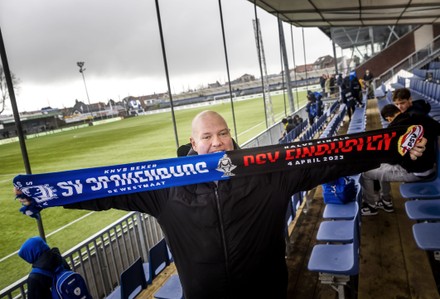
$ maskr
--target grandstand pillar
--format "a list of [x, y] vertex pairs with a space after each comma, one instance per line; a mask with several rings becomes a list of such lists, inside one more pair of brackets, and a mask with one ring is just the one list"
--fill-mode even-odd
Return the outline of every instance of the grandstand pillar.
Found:
[[291, 85], [290, 68], [289, 70], [288, 60], [285, 41], [284, 35], [283, 24], [281, 18], [277, 18], [278, 22], [279, 34], [280, 44], [284, 66], [285, 78], [286, 86], [288, 97], [290, 108], [290, 112], [291, 114], [295, 112], [295, 108], [294, 103]]
[[306, 57], [305, 40], [304, 31], [304, 27], [302, 27], [302, 32], [303, 48], [304, 59], [305, 71], [305, 75], [307, 81], [308, 78], [307, 66]]
[[369, 31], [371, 50], [371, 55], [369, 56], [373, 56], [375, 54], [374, 45], [374, 34], [373, 27], [371, 26], [369, 27]]
[[[0, 29], [0, 50], [1, 60], [5, 77], [6, 82], [13, 112], [18, 137], [23, 160], [25, 168], [26, 174], [31, 174], [31, 168], [29, 160], [22, 127], [18, 109], [17, 105], [14, 91], [12, 78], [9, 67], [5, 48], [2, 35], [1, 28]], [[41, 213], [40, 218], [36, 219], [40, 237], [46, 241], [44, 229], [42, 222]]]
[[336, 48], [335, 43], [333, 37], [333, 28], [329, 29], [331, 30], [331, 34], [332, 44], [333, 52], [335, 64], [335, 74], [336, 74], [340, 73], [338, 71], [338, 63], [337, 59]]
[[238, 135], [236, 127], [235, 113], [233, 99], [232, 88], [231, 84], [229, 66], [227, 49], [226, 44], [226, 40], [224, 26], [222, 9], [221, 0], [218, 1], [219, 7], [221, 23], [223, 42], [225, 56], [225, 60], [227, 72], [229, 90], [231, 106], [233, 121], [234, 130], [235, 136], [235, 140], [238, 144]]
[[299, 109], [299, 99], [298, 90], [297, 75], [296, 68], [295, 55], [293, 37], [293, 25], [290, 25], [291, 37], [291, 44], [293, 61], [294, 75], [295, 86], [295, 90], [297, 102], [297, 109]]
[[170, 83], [168, 67], [166, 53], [164, 41], [163, 32], [161, 21], [160, 11], [159, 4], [158, 0], [155, 1], [157, 17], [158, 21], [158, 25], [160, 34], [162, 53], [166, 75], [167, 86], [170, 103], [171, 112], [172, 116], [174, 132], [176, 145], [176, 149], [179, 148], [178, 134], [177, 129], [175, 116], [174, 109], [173, 100]]

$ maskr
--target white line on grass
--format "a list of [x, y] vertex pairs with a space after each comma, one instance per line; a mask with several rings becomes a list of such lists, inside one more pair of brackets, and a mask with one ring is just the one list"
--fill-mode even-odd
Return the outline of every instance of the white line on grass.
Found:
[[[87, 214], [65, 225], [50, 233], [45, 237], [49, 237], [75, 223], [82, 220], [87, 217], [94, 213], [95, 212], [91, 212]], [[18, 250], [0, 259], [0, 262], [2, 262], [11, 257], [17, 254], [18, 252]]]
[[[265, 124], [265, 121], [263, 121], [254, 126], [238, 134], [238, 136], [240, 136], [260, 126]], [[279, 113], [275, 115], [276, 118], [280, 117], [285, 114], [283, 113]]]

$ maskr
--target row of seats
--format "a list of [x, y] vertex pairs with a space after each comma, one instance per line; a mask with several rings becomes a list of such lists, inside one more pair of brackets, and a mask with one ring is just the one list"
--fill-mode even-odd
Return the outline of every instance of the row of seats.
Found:
[[411, 79], [409, 87], [411, 91], [413, 99], [421, 98], [426, 100], [431, 106], [431, 110], [429, 114], [431, 117], [440, 122], [440, 84], [435, 83], [421, 80]]
[[405, 203], [405, 209], [407, 214], [410, 219], [418, 221], [419, 222], [413, 225], [413, 235], [418, 247], [424, 250], [432, 251], [436, 251], [440, 250], [440, 175], [440, 137], [438, 137], [437, 144], [437, 170], [436, 177], [430, 180], [410, 183], [404, 183], [400, 185], [400, 192], [403, 198], [411, 199]]
[[[359, 180], [360, 174], [352, 177], [356, 182], [357, 190], [356, 197], [350, 202], [343, 204], [335, 204], [329, 203], [325, 205], [322, 217], [325, 220], [320, 223], [316, 238], [319, 243], [314, 246], [312, 250], [308, 265], [309, 271], [319, 272], [319, 280], [324, 284], [328, 284], [338, 292], [339, 298], [345, 298], [345, 288], [349, 283], [354, 281], [353, 277], [358, 275], [359, 271], [360, 228], [361, 220], [360, 213], [360, 209], [362, 198], [362, 194]], [[357, 113], [353, 115], [349, 127], [353, 133], [360, 132], [365, 129], [366, 117], [365, 112], [365, 108], [359, 108]]]
[[429, 68], [430, 69], [415, 69], [412, 71], [414, 75], [415, 75], [421, 78], [422, 79], [426, 79], [429, 77], [428, 74], [429, 73], [431, 74], [431, 78], [434, 80], [440, 80], [440, 67], [431, 67], [431, 64]]
[[349, 202], [344, 204], [335, 204], [329, 203], [325, 205], [322, 217], [325, 220], [320, 223], [316, 238], [319, 243], [314, 246], [312, 250], [308, 265], [309, 271], [319, 272], [319, 280], [324, 284], [328, 284], [338, 292], [340, 298], [345, 298], [345, 287], [356, 280], [352, 278], [358, 275], [359, 271], [360, 231], [361, 220], [360, 211], [362, 196], [361, 189], [359, 183], [359, 175], [352, 177], [356, 180], [357, 190], [356, 198]]
[[440, 62], [438, 61], [431, 61], [429, 64], [429, 69], [440, 69]]
[[[301, 141], [305, 140], [313, 137], [317, 130], [321, 128], [328, 115], [332, 115], [339, 104], [336, 100], [325, 112], [324, 110], [323, 116], [320, 117], [317, 122], [310, 127], [303, 135]], [[284, 144], [294, 142], [303, 132], [307, 128], [308, 120], [304, 120], [303, 122], [288, 133], [279, 141], [280, 144]]]
[[[149, 250], [148, 262], [144, 264], [142, 257], [140, 257], [131, 265], [121, 273], [120, 280], [120, 284], [110, 295], [105, 298], [109, 299], [129, 299], [136, 297], [142, 290], [147, 288], [148, 284], [152, 284], [155, 278], [172, 262], [172, 258], [165, 240], [164, 238]], [[183, 299], [183, 292], [178, 275], [173, 273], [166, 281], [160, 289], [154, 294], [154, 298], [159, 299]]]
[[344, 118], [346, 111], [347, 108], [345, 104], [343, 104], [339, 106], [339, 110], [335, 117], [333, 117], [324, 130], [320, 137], [321, 138], [326, 138], [332, 136], [333, 136], [340, 126]]
[[349, 134], [364, 132], [366, 128], [366, 105], [363, 105], [363, 107], [356, 107], [356, 108], [351, 118], [350, 124], [349, 124], [347, 132]]
[[300, 141], [304, 141], [308, 140], [313, 139], [316, 133], [323, 127], [328, 116], [326, 115], [328, 114], [324, 114], [321, 116], [301, 135], [300, 140]]
[[[299, 207], [302, 203], [305, 196], [307, 192], [302, 191], [295, 194], [291, 197], [291, 201], [289, 201], [288, 206], [286, 213], [285, 219], [286, 223], [286, 238], [289, 237], [288, 233], [288, 229], [291, 222], [295, 219], [297, 211]], [[345, 105], [339, 106], [339, 102], [335, 101], [324, 113], [320, 122], [323, 124], [326, 119], [333, 114], [338, 107], [340, 107], [339, 112], [335, 118], [334, 116], [327, 126], [326, 130], [330, 127], [335, 127], [335, 131], [338, 127], [343, 118], [345, 111]], [[284, 139], [279, 142], [282, 144], [292, 142], [298, 137], [301, 132], [295, 132], [291, 134], [293, 130], [287, 134]], [[316, 123], [316, 125], [309, 128], [310, 132], [303, 134], [308, 136], [312, 135], [312, 138], [318, 129], [319, 127]], [[307, 120], [304, 122], [307, 127]], [[322, 135], [321, 138], [325, 138]], [[297, 126], [294, 130], [298, 128]]]

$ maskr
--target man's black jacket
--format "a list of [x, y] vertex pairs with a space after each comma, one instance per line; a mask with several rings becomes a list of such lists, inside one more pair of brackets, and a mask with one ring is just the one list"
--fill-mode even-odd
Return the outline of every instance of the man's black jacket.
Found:
[[367, 166], [361, 162], [354, 165], [327, 166], [237, 178], [232, 178], [227, 181], [212, 182], [111, 197], [93, 200], [65, 206], [67, 208], [97, 210], [118, 209], [148, 213], [156, 218], [161, 226], [169, 244], [180, 278], [186, 299], [249, 298], [258, 298], [285, 299], [287, 290], [287, 270], [285, 262], [285, 218], [288, 202], [293, 194], [301, 190], [309, 190], [318, 185], [345, 175], [356, 174], [380, 165], [370, 162]]

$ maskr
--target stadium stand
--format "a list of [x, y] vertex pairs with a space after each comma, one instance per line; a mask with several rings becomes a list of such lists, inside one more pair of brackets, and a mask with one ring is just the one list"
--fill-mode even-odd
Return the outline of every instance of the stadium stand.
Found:
[[[342, 205], [326, 204], [321, 217], [328, 220], [321, 223], [316, 239], [320, 242], [327, 242], [331, 244], [318, 244], [314, 246], [308, 265], [311, 271], [320, 272], [319, 277], [322, 283], [332, 285], [340, 294], [344, 294], [344, 287], [351, 282], [350, 276], [356, 276], [359, 272], [360, 221], [359, 210], [361, 194], [359, 190], [355, 200], [347, 204]], [[324, 138], [334, 136], [337, 132], [345, 116], [345, 105], [340, 105], [336, 100], [329, 110], [312, 126], [305, 131], [307, 125], [306, 121], [286, 135], [286, 137], [279, 142], [284, 143], [292, 142], [298, 139], [305, 140], [315, 137], [320, 130], [324, 129], [320, 137]], [[417, 200], [406, 202], [408, 217], [420, 221], [437, 221], [440, 216], [440, 206], [436, 205], [440, 199], [432, 199], [428, 200]], [[416, 223], [413, 228], [413, 234], [418, 246], [425, 250], [439, 250], [440, 245], [432, 245], [432, 240], [440, 240], [439, 231], [439, 223]], [[437, 111], [436, 106], [440, 98], [440, 87], [437, 83], [423, 81], [422, 76], [418, 76], [409, 80], [412, 91], [419, 90], [418, 95], [427, 99], [434, 105], [433, 111]], [[170, 259], [164, 238], [160, 242], [161, 260], [158, 267], [153, 266], [156, 262], [152, 260], [154, 245], [149, 251], [149, 262], [143, 267], [150, 285], [155, 279], [150, 276], [158, 271], [156, 275], [162, 272], [170, 263]], [[366, 127], [366, 113], [367, 107], [357, 108], [350, 122], [348, 132], [353, 133], [365, 131]], [[290, 225], [298, 215], [298, 207], [304, 203], [305, 193], [301, 192], [293, 195], [286, 216], [286, 225]], [[385, 85], [381, 84], [379, 89], [383, 94], [385, 98], [378, 101], [378, 108], [390, 102], [391, 93], [385, 89]], [[179, 286], [178, 275], [172, 274], [166, 281]], [[422, 211], [427, 212], [428, 216], [409, 216], [414, 214], [409, 213], [411, 208], [420, 214]], [[393, 86], [404, 86], [406, 78], [400, 76], [397, 80], [399, 85]], [[155, 298], [170, 298], [163, 297], [161, 292], [155, 292]], [[440, 186], [437, 176], [434, 186]], [[423, 70], [416, 71], [419, 75], [423, 75]], [[416, 208], [411, 206], [417, 204], [421, 205]], [[182, 296], [178, 294], [178, 299]]]

